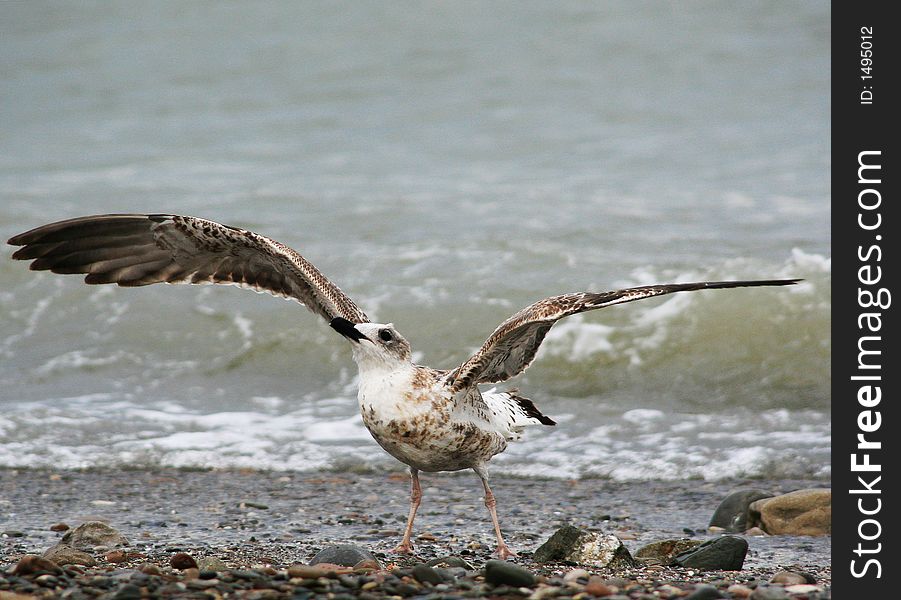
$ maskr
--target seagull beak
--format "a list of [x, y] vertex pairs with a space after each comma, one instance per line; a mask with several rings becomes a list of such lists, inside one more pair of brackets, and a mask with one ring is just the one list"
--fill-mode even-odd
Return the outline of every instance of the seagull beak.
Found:
[[335, 317], [328, 323], [332, 328], [346, 338], [357, 343], [362, 339], [370, 341], [367, 337], [357, 330], [354, 324], [350, 321], [341, 317]]

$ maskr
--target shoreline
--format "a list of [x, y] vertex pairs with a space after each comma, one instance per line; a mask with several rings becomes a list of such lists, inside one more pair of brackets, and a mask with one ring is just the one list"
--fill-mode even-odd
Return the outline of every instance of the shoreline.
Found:
[[[195, 557], [216, 557], [233, 569], [273, 568], [282, 570], [299, 563], [307, 564], [318, 551], [331, 544], [355, 544], [373, 553], [382, 563], [406, 567], [447, 555], [463, 557], [479, 570], [490, 558], [495, 543], [489, 516], [483, 504], [479, 479], [471, 474], [422, 474], [423, 500], [414, 527], [415, 556], [400, 558], [387, 552], [400, 540], [408, 508], [409, 480], [406, 472], [363, 474], [331, 472], [311, 473], [245, 470], [191, 470], [154, 468], [63, 470], [0, 469], [0, 569], [7, 570], [26, 554], [40, 554], [58, 542], [64, 533], [50, 530], [51, 525], [64, 523], [72, 527], [89, 520], [105, 521], [128, 539], [136, 558], [121, 565], [100, 564], [92, 569], [133, 569], [149, 562], [166, 569], [173, 552], [185, 551]], [[519, 556], [512, 562], [544, 577], [562, 576], [575, 565], [538, 565], [530, 556], [557, 528], [568, 524], [617, 535], [632, 554], [649, 542], [684, 537], [704, 541], [718, 537], [705, 529], [720, 500], [734, 489], [751, 487], [781, 493], [805, 487], [824, 487], [829, 482], [804, 480], [657, 481], [623, 482], [595, 479], [570, 481], [499, 476], [491, 481], [505, 538]], [[741, 572], [711, 572], [666, 568], [654, 572], [671, 584], [688, 585], [716, 579], [768, 581], [778, 571], [787, 569], [815, 574], [817, 585], [828, 587], [831, 582], [831, 537], [742, 536], [751, 545]], [[645, 567], [632, 573], [628, 570], [612, 574], [621, 577], [648, 577]], [[587, 568], [588, 572], [611, 576], [603, 570]]]

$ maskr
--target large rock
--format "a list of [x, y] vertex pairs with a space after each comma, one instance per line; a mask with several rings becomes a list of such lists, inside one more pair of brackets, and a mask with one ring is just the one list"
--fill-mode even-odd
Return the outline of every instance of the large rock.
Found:
[[750, 525], [757, 526], [772, 535], [831, 535], [831, 489], [805, 489], [770, 498], [757, 500], [750, 505], [749, 513]]
[[355, 545], [347, 544], [335, 545], [325, 547], [310, 560], [310, 565], [325, 563], [343, 566], [352, 567], [363, 561], [369, 560], [373, 561], [378, 565], [377, 559], [368, 551]]
[[686, 538], [680, 539], [670, 539], [653, 542], [642, 547], [635, 553], [634, 558], [641, 563], [661, 565], [670, 565], [674, 557], [682, 553], [695, 548], [703, 543], [701, 540], [694, 540]]
[[88, 521], [71, 530], [67, 531], [59, 543], [68, 546], [77, 550], [90, 551], [97, 547], [110, 548], [118, 546], [130, 546], [128, 540], [115, 529], [104, 523], [97, 521]]
[[70, 565], [93, 566], [97, 563], [91, 555], [63, 544], [57, 544], [44, 552], [42, 557], [58, 565]]
[[740, 533], [749, 529], [748, 521], [750, 504], [761, 499], [772, 497], [772, 495], [755, 489], [733, 491], [724, 498], [716, 509], [709, 523], [709, 527], [720, 527], [729, 532]]
[[616, 535], [595, 533], [569, 525], [559, 529], [541, 546], [534, 552], [533, 558], [536, 562], [543, 563], [555, 561], [567, 561], [579, 564], [604, 568], [608, 567], [612, 568], [632, 566], [636, 563], [629, 552]]
[[741, 570], [749, 545], [745, 539], [734, 536], [723, 536], [706, 542], [695, 548], [686, 551], [673, 558], [672, 565], [707, 570]]

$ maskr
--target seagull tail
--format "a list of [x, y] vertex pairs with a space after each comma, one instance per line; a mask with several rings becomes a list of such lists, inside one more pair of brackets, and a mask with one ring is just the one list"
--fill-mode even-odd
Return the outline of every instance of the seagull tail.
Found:
[[527, 422], [521, 424], [541, 424], [551, 426], [556, 425], [556, 422], [545, 415], [538, 409], [532, 400], [518, 395], [518, 390], [510, 390], [504, 393], [514, 407], [515, 417], [520, 417], [515, 420], [515, 425], [520, 425], [520, 419], [523, 418]]

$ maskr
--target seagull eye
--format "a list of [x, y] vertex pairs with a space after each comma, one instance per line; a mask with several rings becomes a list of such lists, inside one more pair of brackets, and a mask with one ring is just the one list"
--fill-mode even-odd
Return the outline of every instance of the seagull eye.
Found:
[[393, 337], [390, 331], [386, 329], [383, 329], [379, 331], [379, 337], [382, 341], [389, 342], [393, 340]]

